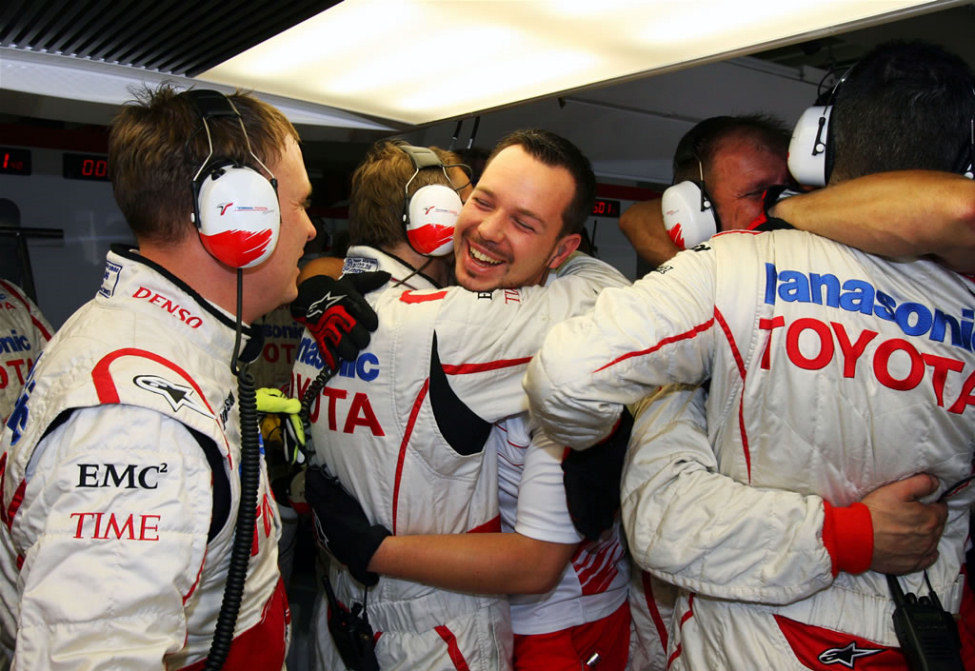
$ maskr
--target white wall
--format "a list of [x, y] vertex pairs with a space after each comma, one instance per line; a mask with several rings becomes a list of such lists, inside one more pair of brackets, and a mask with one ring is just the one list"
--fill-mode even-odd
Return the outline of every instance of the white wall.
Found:
[[28, 244], [39, 306], [45, 315], [56, 328], [79, 306], [94, 296], [101, 281], [105, 257], [109, 244], [134, 240], [114, 201], [110, 183], [70, 180], [62, 177], [62, 150], [32, 148], [32, 176], [0, 175], [0, 198], [6, 198], [16, 203], [20, 211], [22, 227], [58, 228], [64, 229], [64, 241], [43, 239], [29, 240]]
[[[762, 112], [778, 116], [790, 129], [804, 109], [813, 103], [822, 71], [783, 67], [753, 58], [741, 58], [567, 95], [564, 106], [552, 98], [482, 115], [475, 145], [489, 148], [506, 133], [519, 128], [542, 127], [562, 135], [576, 143], [591, 160], [599, 181], [641, 186], [664, 187], [671, 182], [671, 159], [680, 137], [696, 123], [711, 116]], [[618, 219], [599, 220], [596, 242], [600, 257], [633, 279], [636, 272], [636, 254], [618, 228]], [[406, 135], [412, 143], [448, 147], [457, 122], [440, 123]], [[462, 126], [459, 146], [467, 142], [473, 123], [467, 119]], [[631, 203], [624, 200], [622, 210]]]

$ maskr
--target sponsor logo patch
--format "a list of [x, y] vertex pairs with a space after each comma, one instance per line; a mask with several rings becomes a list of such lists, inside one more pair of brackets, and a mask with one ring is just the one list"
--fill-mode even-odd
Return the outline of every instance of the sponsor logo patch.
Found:
[[105, 298], [109, 298], [113, 296], [119, 280], [119, 276], [123, 266], [107, 260], [103, 276], [103, 280], [98, 293]]
[[779, 270], [773, 263], [766, 263], [766, 280], [765, 303], [773, 305], [778, 301], [817, 304], [874, 317], [895, 323], [907, 337], [924, 337], [933, 342], [949, 344], [967, 351], [972, 351], [975, 332], [975, 309], [963, 306], [953, 314], [949, 311], [915, 302], [899, 302], [892, 294], [881, 291], [865, 280], [857, 279], [842, 280], [833, 274], [806, 273], [793, 270]]
[[343, 274], [352, 274], [375, 271], [379, 269], [379, 264], [378, 260], [361, 257], [346, 257], [343, 264]]
[[157, 465], [143, 466], [136, 464], [117, 465], [110, 463], [83, 463], [78, 465], [79, 477], [76, 488], [158, 489], [159, 475], [168, 472], [168, 465], [164, 463]]
[[178, 411], [184, 407], [195, 411], [208, 417], [213, 417], [206, 408], [198, 403], [194, 397], [195, 391], [189, 386], [175, 383], [156, 375], [141, 375], [133, 378], [133, 383], [140, 388], [163, 397], [174, 411]]
[[854, 669], [857, 658], [872, 656], [884, 652], [884, 649], [872, 648], [864, 648], [858, 647], [855, 641], [842, 648], [832, 648], [824, 651], [819, 655], [818, 660], [822, 663], [828, 665], [840, 665], [847, 668]]
[[77, 524], [74, 539], [110, 540], [137, 541], [159, 541], [159, 522], [162, 516], [153, 514], [129, 514], [109, 512], [78, 512], [69, 514], [71, 518], [76, 519]]
[[166, 296], [142, 286], [135, 291], [132, 298], [144, 300], [165, 310], [188, 326], [195, 329], [200, 327], [203, 323], [200, 317], [192, 314], [190, 310], [174, 302]]

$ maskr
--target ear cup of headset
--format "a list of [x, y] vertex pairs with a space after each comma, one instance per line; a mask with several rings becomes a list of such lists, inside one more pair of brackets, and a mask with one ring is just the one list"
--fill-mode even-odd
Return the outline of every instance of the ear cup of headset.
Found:
[[224, 164], [209, 169], [195, 182], [196, 202], [195, 219], [203, 245], [211, 255], [226, 265], [237, 268], [248, 268], [259, 264], [268, 258], [275, 248], [279, 236], [280, 222], [279, 206], [275, 187], [269, 180], [251, 168]]
[[832, 105], [826, 106], [813, 106], [806, 109], [800, 117], [794, 129], [790, 142], [788, 153], [788, 168], [799, 184], [810, 186], [825, 186], [827, 179], [827, 163], [829, 120], [832, 110]]
[[450, 253], [453, 248], [453, 238], [454, 228], [463, 204], [458, 194], [450, 187], [440, 184], [431, 184], [420, 188], [414, 193], [407, 206], [405, 226], [409, 242], [415, 251], [426, 256], [442, 256]]
[[[712, 202], [702, 190], [699, 184], [693, 181], [685, 181], [674, 185], [665, 190], [661, 199], [664, 223], [667, 232], [679, 249], [689, 249], [707, 240], [717, 232], [717, 222]], [[702, 201], [706, 205], [702, 210]]]

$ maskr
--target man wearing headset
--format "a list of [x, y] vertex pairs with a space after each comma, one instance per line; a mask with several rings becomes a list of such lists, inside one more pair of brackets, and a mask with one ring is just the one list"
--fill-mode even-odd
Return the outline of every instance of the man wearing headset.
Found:
[[[769, 187], [792, 182], [786, 163], [789, 135], [787, 130], [775, 117], [756, 115], [710, 117], [696, 124], [680, 140], [673, 156], [673, 186], [667, 192], [679, 199], [670, 203], [654, 200], [634, 204], [621, 215], [619, 226], [637, 252], [641, 263], [649, 264], [649, 270], [672, 258], [681, 249], [693, 246], [717, 231], [745, 229], [762, 213], [763, 197]], [[661, 209], [672, 209], [667, 218]], [[674, 221], [667, 225], [668, 220], [683, 218], [683, 222]], [[695, 217], [689, 217], [693, 209]], [[710, 232], [702, 230], [706, 225]]]
[[[525, 414], [499, 421], [492, 427], [484, 448], [497, 463], [501, 502], [501, 527], [505, 535], [409, 536], [407, 530], [382, 542], [374, 568], [377, 572], [453, 590], [477, 593], [516, 594], [510, 597], [512, 630], [515, 634], [514, 663], [518, 669], [574, 669], [596, 653], [602, 668], [622, 670], [625, 664], [628, 611], [624, 604], [628, 571], [618, 523], [605, 534], [590, 532], [592, 538], [579, 548], [583, 535], [575, 529], [567, 509], [561, 464], [564, 450], [530, 434]], [[436, 263], [437, 272], [452, 270], [444, 264], [453, 258], [425, 258], [409, 246], [400, 218], [404, 189], [414, 171], [405, 151], [388, 141], [374, 147], [354, 174], [350, 206], [352, 240], [368, 239], [373, 245], [352, 247], [350, 269], [365, 267], [364, 258], [382, 256], [376, 248], [390, 248], [389, 240], [398, 240], [398, 256], [416, 267]], [[418, 187], [433, 180], [447, 181], [441, 170], [418, 170], [412, 184]], [[326, 534], [339, 522], [317, 509]], [[332, 438], [318, 426], [311, 431], [323, 441]], [[307, 378], [299, 372], [295, 381], [299, 389], [308, 386]], [[457, 159], [437, 150], [442, 162], [448, 165]], [[541, 248], [535, 262], [540, 267], [548, 258]], [[491, 566], [491, 572], [476, 572], [478, 563]], [[311, 410], [317, 420], [322, 413], [317, 403]], [[624, 280], [614, 272], [608, 274], [615, 284]], [[324, 620], [316, 630], [328, 637]], [[525, 562], [531, 562], [533, 570], [525, 571]], [[310, 338], [305, 345], [314, 351]]]
[[[669, 426], [653, 420], [673, 416], [667, 405], [685, 407], [695, 388], [676, 389], [658, 410], [640, 415], [624, 478], [624, 520], [636, 561], [682, 588], [671, 644], [673, 668], [822, 668], [904, 662], [892, 624], [893, 590], [881, 573], [904, 574], [902, 590], [927, 595], [926, 579], [950, 612], [957, 612], [961, 584], [959, 567], [968, 525], [969, 489], [964, 484], [971, 471], [975, 367], [971, 341], [972, 280], [930, 260], [883, 260], [801, 232], [722, 234], [694, 252], [683, 254], [630, 289], [604, 291], [593, 314], [555, 327], [529, 370], [526, 383], [535, 416], [557, 438], [582, 448], [605, 432], [615, 410], [661, 384], [712, 381], [706, 410]], [[836, 157], [829, 185], [878, 171], [918, 167], [961, 172], [972, 159], [971, 125], [975, 110], [972, 73], [959, 59], [927, 45], [882, 45], [856, 65], [836, 95], [830, 131]], [[892, 528], [878, 507], [897, 485], [931, 500], [944, 497], [947, 521], [941, 541], [937, 523], [906, 529], [901, 542], [890, 544]], [[934, 538], [920, 554], [911, 547]]]
[[[204, 668], [221, 608], [234, 536], [242, 537], [246, 577], [238, 591], [240, 610], [229, 622], [225, 669], [282, 669], [291, 618], [276, 564], [277, 514], [262, 465], [257, 472], [256, 524], [252, 532], [235, 530], [242, 485], [242, 434], [257, 428], [240, 422], [240, 390], [231, 368], [238, 328], [246, 347], [239, 360], [253, 359], [260, 343], [249, 323], [296, 295], [297, 261], [314, 230], [304, 210], [311, 192], [295, 129], [278, 110], [250, 96], [203, 91], [178, 93], [164, 85], [122, 108], [110, 128], [109, 163], [115, 197], [138, 242], [137, 249], [115, 248], [109, 253], [99, 294], [72, 316], [46, 348], [2, 434], [3, 520], [0, 552], [3, 641], [16, 669], [92, 666], [120, 668]], [[244, 289], [238, 304], [239, 275]]]
[[[377, 637], [374, 651], [380, 668], [438, 668], [503, 669], [511, 665], [511, 633], [504, 597], [461, 594], [450, 589], [469, 590], [473, 575], [483, 581], [482, 594], [508, 591], [495, 587], [498, 538], [499, 532], [497, 450], [490, 440], [494, 423], [525, 410], [519, 382], [523, 368], [550, 323], [591, 307], [595, 294], [606, 284], [626, 284], [619, 272], [587, 256], [567, 260], [579, 243], [579, 230], [590, 212], [595, 183], [588, 161], [568, 141], [541, 130], [513, 132], [498, 145], [480, 181], [461, 212], [454, 236], [455, 274], [460, 287], [431, 291], [390, 289], [369, 298], [380, 318], [370, 345], [326, 387], [313, 439], [329, 468], [359, 501], [377, 531], [373, 544], [328, 535], [332, 552], [354, 569], [334, 564], [329, 575], [340, 605], [358, 614], [362, 602]], [[401, 549], [407, 558], [424, 549], [451, 553], [450, 536], [440, 535], [436, 545], [415, 534], [465, 534], [480, 545], [458, 571], [434, 561], [421, 564], [435, 567], [426, 579], [387, 553]], [[321, 632], [319, 665], [323, 668], [343, 668], [333, 639]], [[376, 568], [394, 577], [377, 577], [365, 569], [378, 546], [377, 560], [390, 562]], [[300, 388], [306, 379], [300, 356], [295, 378]], [[396, 545], [382, 543], [388, 533], [379, 524], [395, 534]], [[540, 288], [551, 269], [560, 279]]]

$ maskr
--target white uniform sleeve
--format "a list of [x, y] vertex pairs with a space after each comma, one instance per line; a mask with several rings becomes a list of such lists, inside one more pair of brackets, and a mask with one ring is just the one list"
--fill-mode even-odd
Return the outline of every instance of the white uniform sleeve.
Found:
[[210, 468], [196, 439], [179, 422], [152, 411], [129, 406], [102, 406], [79, 410], [41, 442], [28, 469], [28, 489], [21, 515], [30, 521], [30, 506], [43, 506], [47, 516], [39, 520], [36, 541], [27, 549], [21, 573], [21, 608], [14, 669], [163, 669], [163, 655], [182, 649], [187, 632], [184, 602], [196, 587], [205, 554], [212, 504]]
[[561, 464], [565, 448], [553, 442], [540, 431], [535, 431], [525, 459], [524, 469], [518, 493], [515, 532], [534, 539], [553, 543], [574, 544], [584, 539], [574, 526], [568, 511]]
[[610, 265], [584, 255], [577, 255], [560, 268], [559, 279], [546, 286], [538, 286], [480, 294], [457, 289], [451, 291], [437, 317], [438, 350], [442, 363], [451, 370], [463, 372], [450, 375], [450, 386], [467, 406], [484, 420], [492, 423], [504, 418], [527, 410], [527, 401], [521, 383], [527, 362], [538, 350], [545, 335], [554, 324], [591, 310], [599, 293], [607, 286], [626, 286], [629, 281]]
[[803, 598], [831, 584], [831, 560], [822, 543], [823, 505], [819, 497], [747, 486], [717, 472], [717, 464], [706, 434], [703, 391], [700, 387], [675, 385], [662, 389], [639, 406], [622, 478], [622, 518], [635, 562], [658, 577], [694, 592], [732, 600], [784, 604]]
[[550, 330], [537, 357], [529, 364], [525, 381], [534, 421], [538, 421], [553, 439], [575, 448], [585, 448], [605, 437], [613, 427], [623, 406], [634, 403], [655, 387], [676, 382], [698, 385], [710, 376], [716, 327], [714, 309], [714, 257], [710, 251], [687, 251], [628, 288], [609, 288], [601, 293], [592, 312], [560, 323]]

